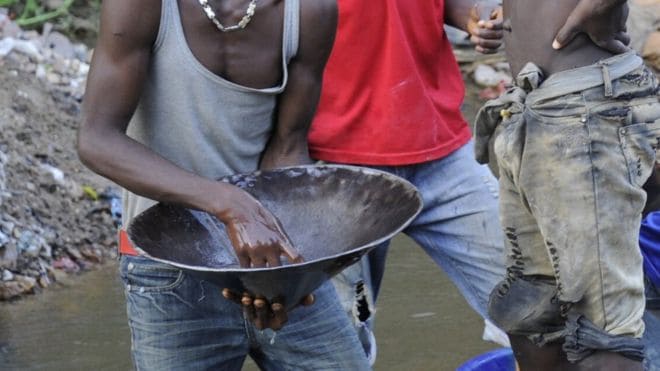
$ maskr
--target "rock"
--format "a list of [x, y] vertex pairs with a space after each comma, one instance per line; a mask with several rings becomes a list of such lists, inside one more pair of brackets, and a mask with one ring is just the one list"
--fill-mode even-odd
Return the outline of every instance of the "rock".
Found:
[[51, 84], [56, 85], [58, 85], [62, 83], [62, 76], [56, 73], [52, 72], [48, 72], [46, 75], [46, 81]]
[[0, 282], [0, 300], [9, 300], [20, 296], [26, 293], [21, 284], [15, 281], [10, 281], [8, 282]]
[[45, 288], [51, 285], [51, 282], [47, 275], [41, 275], [37, 280], [38, 283], [40, 287]]
[[45, 37], [44, 42], [45, 46], [50, 49], [56, 54], [64, 58], [69, 59], [76, 58], [76, 52], [73, 45], [69, 39], [61, 33], [57, 32], [51, 32]]
[[67, 246], [65, 249], [66, 251], [74, 260], [79, 262], [83, 260], [83, 257], [80, 251], [75, 248], [71, 247], [72, 246]]
[[0, 232], [0, 246], [4, 246], [6, 244], [10, 241], [9, 236], [2, 232]]
[[18, 250], [15, 243], [13, 241], [6, 244], [0, 248], [0, 268], [15, 269], [17, 265], [18, 255]]
[[17, 245], [18, 249], [21, 253], [31, 257], [35, 257], [39, 255], [43, 245], [45, 245], [45, 240], [40, 236], [29, 230], [24, 230], [21, 234]]
[[14, 281], [0, 282], [0, 300], [7, 300], [18, 297], [24, 294], [33, 292], [35, 287], [37, 283], [36, 279], [29, 277], [20, 275], [16, 275]]
[[6, 270], [2, 270], [2, 281], [10, 281], [14, 280], [14, 275], [11, 271], [4, 269]]
[[18, 52], [29, 57], [35, 61], [41, 62], [44, 59], [38, 46], [37, 47], [37, 42], [29, 40], [14, 40], [13, 50]]
[[657, 30], [660, 23], [660, 1], [654, 0], [636, 0], [629, 2], [630, 13], [627, 22], [627, 31], [631, 39], [630, 47], [637, 51], [639, 53], [641, 53], [647, 38], [651, 33]]
[[647, 63], [660, 70], [660, 31], [657, 31], [650, 34], [644, 46], [642, 54], [645, 59], [646, 59]]
[[24, 285], [27, 289], [31, 289], [34, 288], [37, 282], [35, 278], [29, 277], [28, 276], [16, 275], [15, 278], [16, 281]]
[[65, 179], [64, 172], [58, 168], [50, 165], [48, 164], [41, 164], [40, 167], [42, 169], [46, 172], [52, 176], [52, 177], [57, 183], [61, 185], [65, 185]]
[[13, 235], [13, 232], [15, 228], [15, 223], [8, 221], [6, 221], [0, 220], [0, 230], [5, 233], [9, 235]]
[[45, 66], [41, 64], [39, 64], [36, 69], [35, 72], [36, 77], [41, 80], [45, 80], [47, 74]]
[[65, 271], [59, 269], [49, 268], [48, 273], [52, 278], [55, 282], [62, 283], [66, 283], [69, 281], [69, 277]]
[[10, 53], [11, 53], [15, 45], [15, 39], [11, 37], [8, 37], [1, 40], [0, 41], [0, 57], [4, 58], [6, 56]]
[[96, 250], [96, 249], [93, 250], [87, 247], [82, 247], [80, 250], [81, 253], [87, 261], [97, 264], [101, 263], [102, 259], [100, 255], [100, 250]]
[[89, 58], [89, 49], [83, 44], [75, 44], [73, 48], [76, 59], [77, 60], [83, 62], [88, 63], [92, 60], [90, 59]]
[[469, 39], [469, 34], [466, 32], [454, 27], [445, 25], [445, 33], [452, 44], [456, 46], [472, 46], [472, 45]]
[[15, 38], [19, 35], [21, 31], [20, 27], [13, 22], [8, 15], [3, 13], [4, 14], [0, 14], [0, 37], [10, 37]]
[[44, 242], [42, 245], [41, 252], [40, 250], [39, 256], [40, 256], [47, 259], [51, 259], [52, 257], [52, 248], [49, 244], [44, 241]]
[[479, 64], [474, 71], [473, 76], [474, 79], [477, 84], [483, 87], [494, 87], [498, 86], [501, 82], [508, 83], [512, 82], [511, 76], [503, 72], [499, 72], [492, 67], [486, 64]]

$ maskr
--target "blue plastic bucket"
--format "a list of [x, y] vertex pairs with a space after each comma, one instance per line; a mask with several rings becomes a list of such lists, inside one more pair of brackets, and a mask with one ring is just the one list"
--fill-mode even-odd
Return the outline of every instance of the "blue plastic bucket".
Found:
[[462, 365], [458, 367], [457, 371], [515, 371], [515, 361], [511, 348], [500, 348], [477, 356], [469, 360]]

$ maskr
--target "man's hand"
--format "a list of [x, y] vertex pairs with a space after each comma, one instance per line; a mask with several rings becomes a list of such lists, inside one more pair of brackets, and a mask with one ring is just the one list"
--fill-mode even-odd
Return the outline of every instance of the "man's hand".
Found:
[[227, 232], [240, 263], [241, 267], [272, 267], [281, 265], [280, 256], [285, 255], [291, 264], [302, 262], [302, 258], [292, 245], [288, 237], [276, 217], [269, 212], [261, 203], [246, 192], [238, 189], [236, 193], [231, 199], [232, 205], [225, 214], [218, 217], [225, 222]]
[[[267, 300], [260, 296], [253, 296], [247, 292], [240, 295], [226, 288], [222, 292], [223, 296], [228, 300], [232, 301], [237, 304], [241, 305], [248, 319], [254, 324], [257, 329], [261, 330], [269, 328], [275, 331], [281, 329], [288, 320], [288, 315], [283, 302], [276, 300], [269, 304]], [[315, 300], [314, 296], [311, 294], [303, 298], [298, 305], [309, 306], [313, 304]]]
[[629, 10], [628, 5], [626, 0], [580, 0], [576, 7], [568, 17], [565, 23], [558, 32], [552, 45], [554, 49], [561, 49], [571, 42], [578, 34], [585, 33], [599, 47], [613, 53], [618, 54], [623, 53], [629, 50], [627, 46], [630, 42], [630, 38], [626, 32], [626, 22]]
[[495, 54], [502, 44], [503, 32], [503, 14], [501, 6], [497, 6], [482, 4], [476, 4], [471, 10], [466, 29], [470, 36], [470, 40], [475, 46], [476, 51], [486, 54]]

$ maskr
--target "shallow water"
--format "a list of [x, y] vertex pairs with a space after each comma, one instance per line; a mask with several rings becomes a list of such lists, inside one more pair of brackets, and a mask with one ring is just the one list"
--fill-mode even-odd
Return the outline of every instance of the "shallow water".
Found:
[[[18, 302], [0, 304], [0, 370], [130, 370], [130, 336], [127, 328], [122, 288], [116, 273], [117, 267], [112, 264], [99, 270], [77, 277], [65, 288], [56, 288]], [[406, 237], [397, 237], [391, 249], [381, 295], [377, 310], [376, 333], [378, 340], [378, 357], [375, 370], [453, 370], [470, 357], [499, 346], [480, 340], [483, 322], [469, 309], [453, 286], [427, 256]], [[258, 370], [249, 359], [244, 367], [245, 371]]]

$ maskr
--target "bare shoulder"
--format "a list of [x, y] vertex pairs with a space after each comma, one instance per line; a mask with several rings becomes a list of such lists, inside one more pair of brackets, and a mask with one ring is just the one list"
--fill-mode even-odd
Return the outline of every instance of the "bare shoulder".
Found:
[[149, 46], [155, 41], [160, 23], [161, 5], [163, 0], [113, 0], [102, 2], [101, 15], [101, 20], [99, 36], [99, 46], [110, 46], [118, 44], [125, 44]]

